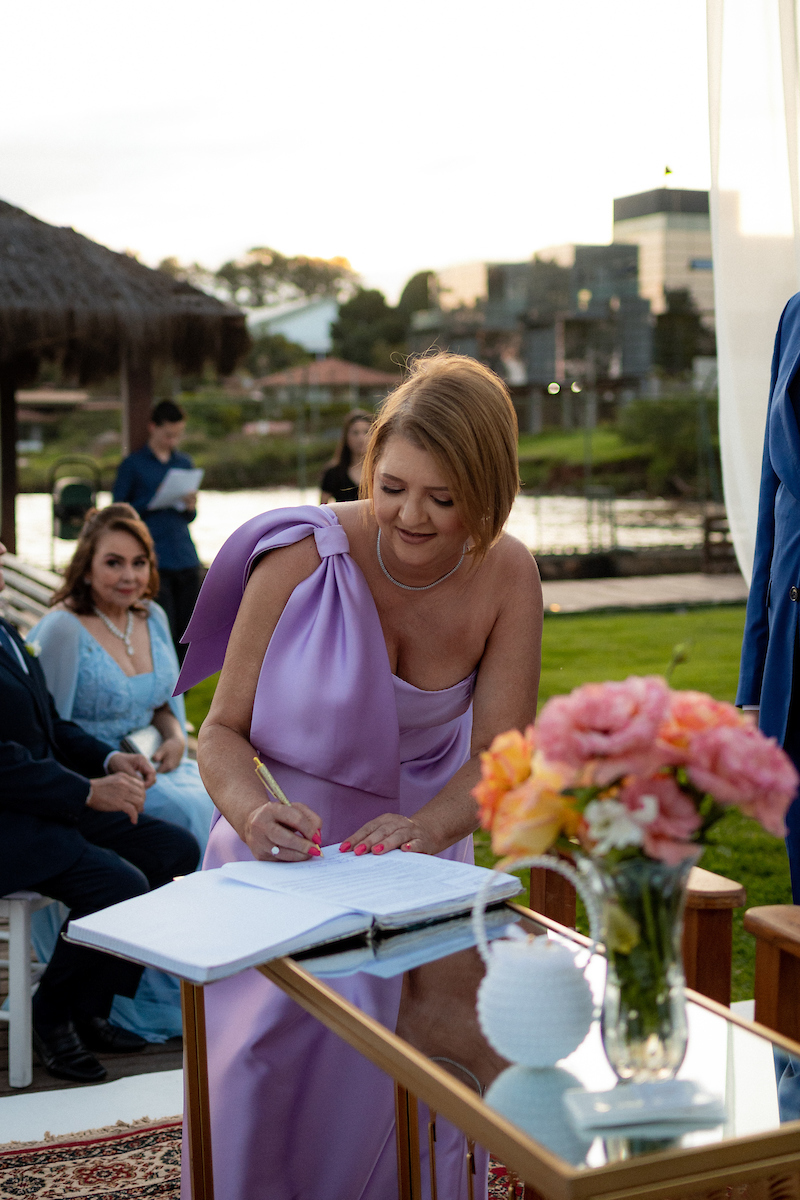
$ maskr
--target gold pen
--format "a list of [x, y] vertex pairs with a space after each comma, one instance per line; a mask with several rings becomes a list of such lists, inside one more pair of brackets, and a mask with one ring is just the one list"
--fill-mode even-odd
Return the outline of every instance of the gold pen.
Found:
[[[254, 756], [255, 768], [256, 773], [267, 790], [276, 800], [282, 804], [290, 806], [291, 803], [272, 774], [263, 762], [256, 756]], [[321, 847], [317, 847], [319, 857], [324, 857]]]

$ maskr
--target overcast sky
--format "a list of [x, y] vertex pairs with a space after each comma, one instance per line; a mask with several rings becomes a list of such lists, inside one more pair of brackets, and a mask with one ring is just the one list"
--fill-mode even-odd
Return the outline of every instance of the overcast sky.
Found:
[[662, 185], [668, 163], [671, 186], [709, 187], [705, 0], [337, 0], [0, 0], [4, 48], [0, 87], [0, 197], [54, 224], [68, 225], [116, 249], [132, 248], [150, 265], [169, 255], [214, 266], [254, 245], [270, 245], [288, 254], [345, 255], [368, 283], [393, 296], [414, 271], [481, 259], [519, 261], [549, 243], [610, 240], [613, 197]]

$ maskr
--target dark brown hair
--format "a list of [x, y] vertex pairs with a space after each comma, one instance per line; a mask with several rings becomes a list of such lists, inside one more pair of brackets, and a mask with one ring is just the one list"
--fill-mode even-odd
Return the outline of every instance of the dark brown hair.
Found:
[[505, 383], [487, 367], [468, 356], [440, 353], [413, 360], [406, 378], [385, 400], [373, 427], [362, 470], [360, 496], [373, 500], [375, 467], [390, 436], [399, 435], [431, 454], [443, 473], [455, 503], [473, 541], [476, 558], [479, 562], [501, 534], [519, 488], [518, 455], [518, 425], [514, 407]]
[[71, 611], [81, 615], [91, 614], [94, 608], [90, 586], [84, 579], [91, 566], [100, 538], [108, 532], [119, 531], [128, 533], [140, 543], [148, 558], [150, 569], [148, 584], [141, 600], [153, 599], [159, 591], [159, 579], [153, 542], [150, 532], [133, 507], [126, 503], [113, 503], [102, 510], [91, 509], [88, 513], [80, 534], [75, 552], [66, 570], [63, 585], [52, 597], [51, 606], [61, 602], [67, 602]]
[[345, 416], [338, 444], [334, 455], [329, 465], [334, 466], [339, 466], [346, 470], [350, 467], [352, 459], [352, 453], [348, 443], [348, 436], [351, 426], [358, 421], [365, 421], [371, 427], [375, 419], [374, 414], [362, 409], [355, 408], [349, 411]]

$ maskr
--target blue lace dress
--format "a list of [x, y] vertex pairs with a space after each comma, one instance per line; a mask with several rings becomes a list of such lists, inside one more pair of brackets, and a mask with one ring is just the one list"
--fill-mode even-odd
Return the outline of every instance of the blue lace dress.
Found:
[[[179, 668], [165, 612], [152, 602], [148, 617], [153, 671], [128, 677], [105, 649], [98, 643], [74, 615], [65, 611], [51, 611], [29, 632], [27, 640], [39, 653], [39, 659], [60, 716], [74, 721], [102, 741], [117, 747], [124, 735], [151, 722], [154, 710], [168, 702], [185, 732], [184, 698], [171, 698]], [[197, 764], [185, 757], [174, 771], [157, 775], [155, 784], [147, 791], [144, 812], [191, 830], [204, 852], [214, 808], [200, 778]], [[152, 1041], [162, 1041], [181, 1032], [179, 985], [175, 978], [147, 968], [134, 1000], [116, 996], [110, 1019]], [[48, 960], [65, 915], [62, 906], [53, 905], [34, 915], [33, 941], [41, 962]]]

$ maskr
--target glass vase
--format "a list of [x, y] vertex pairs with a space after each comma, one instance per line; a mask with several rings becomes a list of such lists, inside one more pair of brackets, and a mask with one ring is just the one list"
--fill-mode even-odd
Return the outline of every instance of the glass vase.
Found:
[[603, 937], [608, 965], [601, 1021], [602, 1038], [608, 1061], [620, 1080], [636, 1082], [672, 1078], [684, 1059], [688, 1037], [685, 1003], [685, 989], [681, 945], [687, 880], [696, 856], [673, 865], [642, 857], [632, 857], [613, 864], [586, 859], [584, 865], [601, 902]]

